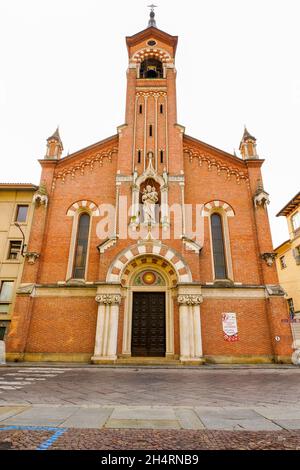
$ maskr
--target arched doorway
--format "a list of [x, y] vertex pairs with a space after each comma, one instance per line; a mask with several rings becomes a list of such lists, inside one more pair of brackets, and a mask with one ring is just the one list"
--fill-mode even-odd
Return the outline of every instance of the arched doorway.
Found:
[[149, 357], [170, 357], [174, 356], [174, 302], [172, 293], [172, 289], [177, 285], [177, 276], [175, 271], [171, 264], [167, 260], [151, 254], [142, 256], [136, 258], [127, 265], [121, 280], [122, 287], [127, 291], [125, 304], [123, 337], [122, 350], [122, 356]]

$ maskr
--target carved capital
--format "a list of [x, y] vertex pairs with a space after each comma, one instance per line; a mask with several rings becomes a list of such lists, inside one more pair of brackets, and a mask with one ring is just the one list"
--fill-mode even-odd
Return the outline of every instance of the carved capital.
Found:
[[279, 296], [283, 297], [285, 294], [285, 292], [283, 288], [279, 285], [266, 285], [266, 291], [267, 297], [275, 296]]
[[36, 261], [40, 256], [41, 255], [35, 252], [27, 252], [26, 251], [25, 256], [27, 260], [28, 264], [35, 264]]
[[121, 300], [121, 295], [117, 294], [97, 294], [95, 298], [96, 302], [100, 303], [101, 304], [109, 305], [116, 304], [120, 304]]
[[272, 252], [268, 253], [265, 253], [261, 254], [261, 258], [266, 262], [268, 266], [272, 266], [274, 262], [276, 257], [276, 253]]
[[47, 208], [48, 202], [48, 198], [46, 186], [44, 182], [39, 186], [39, 188], [33, 197], [33, 203], [36, 205], [45, 205]]
[[270, 201], [269, 194], [263, 190], [259, 190], [261, 191], [257, 191], [254, 196], [254, 205], [257, 209], [257, 207], [261, 207], [266, 208], [269, 203], [270, 205]]
[[38, 193], [36, 193], [33, 197], [33, 202], [37, 205], [43, 205], [47, 206], [48, 204], [48, 196], [46, 195], [42, 195]]
[[35, 284], [29, 283], [20, 284], [18, 288], [17, 289], [17, 294], [32, 294], [33, 290], [34, 290]]
[[177, 298], [178, 303], [182, 305], [190, 305], [188, 306], [198, 305], [203, 302], [203, 297], [200, 295], [196, 295], [187, 294], [183, 295], [179, 295]]

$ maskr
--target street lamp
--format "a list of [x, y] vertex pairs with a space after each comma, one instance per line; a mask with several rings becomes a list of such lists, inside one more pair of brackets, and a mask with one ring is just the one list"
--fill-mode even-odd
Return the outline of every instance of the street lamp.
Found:
[[23, 240], [22, 242], [21, 253], [22, 256], [25, 257], [27, 250], [27, 244], [25, 244], [25, 235], [21, 228], [20, 224], [17, 222], [15, 222], [14, 225], [19, 228], [19, 229], [21, 232]]

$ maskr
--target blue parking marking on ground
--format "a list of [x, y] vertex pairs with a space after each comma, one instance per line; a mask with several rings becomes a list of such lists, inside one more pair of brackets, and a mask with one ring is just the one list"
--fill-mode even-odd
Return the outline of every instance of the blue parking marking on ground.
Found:
[[46, 450], [50, 447], [51, 447], [54, 442], [67, 430], [63, 428], [62, 429], [58, 429], [53, 436], [39, 445], [36, 450]]
[[43, 431], [50, 431], [55, 433], [52, 436], [42, 443], [35, 449], [37, 450], [46, 450], [53, 445], [54, 442], [65, 432], [66, 432], [67, 428], [59, 428], [43, 426], [6, 426], [4, 427], [0, 427], [0, 431], [21, 430]]

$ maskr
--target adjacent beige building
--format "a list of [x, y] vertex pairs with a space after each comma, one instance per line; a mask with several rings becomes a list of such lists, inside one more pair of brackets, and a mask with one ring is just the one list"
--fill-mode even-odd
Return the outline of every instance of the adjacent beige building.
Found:
[[12, 311], [13, 311], [16, 291], [18, 285], [21, 278], [26, 250], [26, 245], [29, 235], [32, 219], [34, 206], [32, 202], [34, 193], [38, 188], [32, 184], [0, 183], [0, 340], [6, 339], [9, 330]]
[[291, 317], [300, 318], [300, 192], [298, 192], [280, 211], [276, 216], [285, 216], [287, 221], [289, 233], [289, 239], [284, 242], [275, 249], [277, 254], [276, 261], [279, 278], [280, 283], [286, 292], [288, 305]]

